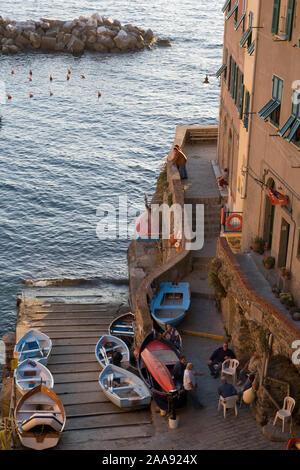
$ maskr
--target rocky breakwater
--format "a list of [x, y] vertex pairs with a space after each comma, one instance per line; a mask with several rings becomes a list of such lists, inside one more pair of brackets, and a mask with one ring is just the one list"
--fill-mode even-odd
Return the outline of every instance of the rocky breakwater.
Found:
[[160, 46], [171, 46], [170, 41], [166, 39], [160, 39], [155, 36], [151, 29], [146, 30], [129, 24], [122, 26], [119, 21], [104, 17], [96, 13], [89, 18], [81, 16], [80, 18], [69, 21], [53, 20], [42, 18], [38, 21], [29, 20], [16, 22], [0, 16], [0, 49], [3, 54], [16, 54], [21, 51], [31, 51], [38, 50], [48, 52], [68, 52], [74, 55], [79, 55], [83, 54], [85, 50], [103, 53], [111, 52], [130, 51], [141, 50], [145, 48], [150, 49], [153, 44]]

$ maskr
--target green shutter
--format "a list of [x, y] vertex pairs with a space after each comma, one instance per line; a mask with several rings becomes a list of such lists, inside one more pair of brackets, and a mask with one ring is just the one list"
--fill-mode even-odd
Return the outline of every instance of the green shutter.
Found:
[[286, 40], [290, 41], [292, 36], [292, 32], [293, 20], [294, 7], [295, 1], [293, 0], [289, 0], [288, 4], [286, 22]]
[[239, 91], [238, 106], [238, 107], [240, 118], [242, 118], [243, 110], [244, 92], [243, 75], [244, 74], [240, 73]]
[[236, 78], [236, 72], [237, 70], [236, 63], [237, 62], [233, 61], [232, 74], [231, 87], [230, 92], [232, 97], [234, 97], [234, 93]]
[[279, 17], [280, 11], [280, 0], [274, 0], [273, 11], [272, 25], [271, 32], [275, 34], [279, 33], [278, 32]]
[[243, 119], [244, 126], [248, 132], [249, 116], [249, 111], [250, 99], [250, 95], [248, 91], [246, 91], [245, 100], [245, 104], [244, 121]]
[[228, 79], [228, 92], [230, 89], [231, 78], [232, 70], [232, 56], [230, 56], [229, 64]]

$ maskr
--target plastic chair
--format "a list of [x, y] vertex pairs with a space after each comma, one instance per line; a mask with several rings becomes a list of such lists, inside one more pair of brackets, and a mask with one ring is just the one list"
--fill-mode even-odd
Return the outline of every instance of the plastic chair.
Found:
[[239, 365], [239, 361], [236, 359], [226, 359], [222, 364], [221, 376], [226, 375], [228, 375], [232, 376], [233, 380], [233, 384], [237, 383], [236, 382], [236, 371]]
[[220, 394], [218, 406], [218, 412], [222, 404], [223, 407], [224, 419], [226, 419], [226, 413], [227, 409], [234, 409], [236, 418], [238, 415], [238, 410], [237, 405], [238, 395], [236, 395], [229, 397], [225, 398], [221, 395]]
[[291, 397], [288, 396], [284, 398], [283, 407], [283, 408], [278, 411], [277, 412], [274, 419], [273, 425], [275, 425], [277, 421], [278, 418], [282, 420], [282, 432], [284, 432], [285, 421], [291, 418], [291, 423], [290, 427], [292, 427], [292, 413], [295, 406], [295, 400]]

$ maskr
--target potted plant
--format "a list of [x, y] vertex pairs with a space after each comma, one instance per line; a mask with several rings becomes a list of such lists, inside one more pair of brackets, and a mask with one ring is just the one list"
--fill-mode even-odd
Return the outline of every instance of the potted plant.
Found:
[[271, 256], [266, 257], [263, 261], [263, 263], [266, 269], [272, 269], [274, 267], [275, 263], [275, 258]]
[[256, 236], [252, 242], [252, 248], [254, 252], [257, 252], [262, 254], [264, 251], [264, 240], [260, 237]]
[[286, 267], [280, 267], [280, 272], [282, 276], [284, 276], [286, 272]]
[[289, 296], [288, 297], [288, 293], [281, 293], [280, 296], [280, 302], [283, 304], [285, 304]]
[[284, 276], [283, 276], [285, 280], [290, 280], [291, 279], [291, 275], [290, 271], [286, 270]]
[[272, 289], [273, 294], [274, 292], [275, 297], [279, 298], [280, 296], [281, 291], [280, 290], [278, 287], [274, 286]]

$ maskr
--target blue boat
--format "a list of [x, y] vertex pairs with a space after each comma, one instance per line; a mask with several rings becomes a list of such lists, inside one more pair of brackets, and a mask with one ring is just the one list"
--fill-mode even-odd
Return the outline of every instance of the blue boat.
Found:
[[175, 283], [163, 282], [160, 285], [159, 291], [153, 298], [150, 305], [150, 309], [151, 315], [161, 328], [165, 330], [167, 322], [173, 326], [177, 325], [183, 320], [190, 305], [190, 285], [186, 282]]

